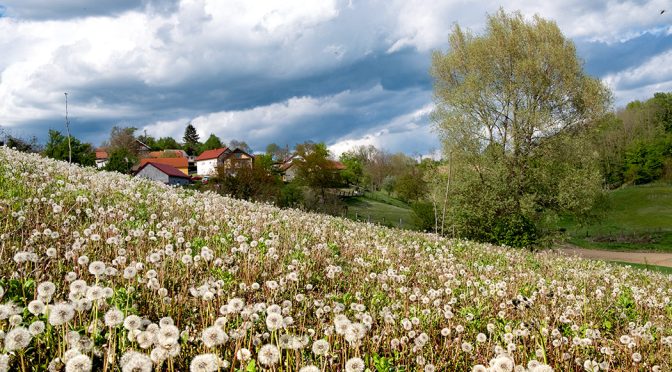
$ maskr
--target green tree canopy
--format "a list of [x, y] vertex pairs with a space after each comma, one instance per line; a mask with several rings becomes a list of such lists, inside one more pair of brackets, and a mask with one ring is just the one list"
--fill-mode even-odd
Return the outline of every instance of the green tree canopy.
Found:
[[[550, 215], [558, 213], [580, 215], [588, 213], [600, 193], [601, 185], [596, 159], [592, 152], [583, 150], [580, 145], [586, 128], [604, 115], [609, 106], [610, 94], [600, 81], [585, 74], [572, 42], [564, 37], [555, 23], [536, 16], [529, 22], [519, 13], [508, 14], [502, 10], [488, 17], [486, 31], [481, 36], [466, 32], [456, 25], [449, 37], [450, 51], [433, 53], [432, 70], [437, 108], [433, 116], [444, 143], [444, 153], [453, 160], [452, 201], [451, 217], [463, 237], [520, 246], [535, 244], [543, 234], [543, 228]], [[558, 158], [557, 153], [567, 154], [566, 158]], [[577, 151], [568, 154], [567, 148]]]
[[193, 155], [197, 152], [201, 145], [199, 141], [200, 138], [194, 126], [189, 122], [187, 126], [186, 126], [183, 138], [184, 144], [183, 148], [189, 155]]
[[34, 136], [28, 139], [21, 138], [16, 136], [8, 135], [6, 138], [6, 145], [10, 148], [14, 148], [19, 151], [25, 152], [29, 152], [33, 153], [40, 152], [41, 148], [38, 142], [37, 137]]
[[298, 168], [297, 179], [300, 183], [311, 188], [319, 190], [323, 195], [325, 188], [335, 187], [341, 184], [340, 174], [334, 171], [332, 162], [329, 158], [329, 151], [324, 143], [317, 143], [308, 142], [296, 145], [296, 152], [299, 158], [294, 160]]
[[207, 140], [203, 143], [202, 150], [203, 151], [215, 149], [224, 147], [224, 146], [219, 137], [218, 137], [214, 134], [210, 134], [210, 135]]
[[182, 149], [182, 147], [174, 138], [167, 136], [168, 137], [163, 137], [159, 138], [156, 142], [156, 145], [159, 150], [174, 149]]
[[138, 136], [138, 140], [143, 143], [149, 147], [153, 150], [161, 150], [157, 144], [157, 142], [156, 138], [152, 136], [145, 133], [145, 134]]
[[344, 182], [351, 185], [363, 186], [364, 180], [364, 165], [361, 159], [353, 153], [349, 152], [345, 152], [339, 157], [339, 161], [341, 161], [347, 168], [340, 173], [342, 177]]
[[114, 171], [126, 174], [130, 173], [133, 166], [138, 160], [136, 155], [129, 150], [125, 148], [118, 148], [113, 150], [109, 155], [109, 158], [106, 165], [105, 164], [104, 170], [110, 171]]
[[[49, 139], [44, 149], [43, 154], [48, 157], [55, 159], [68, 161], [69, 157], [68, 138], [56, 130], [49, 130]], [[72, 162], [86, 166], [91, 166], [95, 165], [95, 153], [91, 144], [85, 143], [81, 143], [76, 137], [71, 137], [72, 158]]]

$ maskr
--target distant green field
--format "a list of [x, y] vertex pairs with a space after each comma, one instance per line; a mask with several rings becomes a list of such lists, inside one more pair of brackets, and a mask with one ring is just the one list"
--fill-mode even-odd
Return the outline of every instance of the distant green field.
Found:
[[639, 250], [672, 251], [672, 184], [651, 184], [653, 185], [631, 186], [609, 192], [609, 207], [603, 219], [597, 223], [587, 226], [579, 226], [570, 221], [564, 221], [563, 225], [567, 230], [570, 243], [586, 248], [622, 250]]
[[665, 274], [672, 274], [672, 267], [661, 266], [655, 265], [641, 264], [625, 262], [617, 261], [607, 261], [614, 264], [625, 266], [629, 266], [638, 269], [644, 269], [659, 272]]
[[377, 192], [378, 193], [367, 193], [362, 196], [346, 198], [345, 202], [348, 208], [346, 217], [354, 220], [367, 221], [384, 225], [404, 228], [407, 229], [415, 229], [413, 215], [413, 213], [409, 206], [397, 199], [390, 197], [385, 194]]

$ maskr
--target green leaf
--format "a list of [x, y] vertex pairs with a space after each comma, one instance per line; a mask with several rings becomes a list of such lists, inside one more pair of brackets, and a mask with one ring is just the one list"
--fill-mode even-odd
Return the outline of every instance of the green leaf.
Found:
[[256, 366], [255, 361], [253, 358], [247, 365], [245, 370], [248, 372], [256, 372]]

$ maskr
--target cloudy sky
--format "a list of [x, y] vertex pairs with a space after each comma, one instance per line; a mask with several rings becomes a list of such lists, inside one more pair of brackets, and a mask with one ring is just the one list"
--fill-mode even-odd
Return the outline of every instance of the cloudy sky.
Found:
[[14, 135], [44, 139], [49, 128], [64, 130], [64, 92], [68, 92], [71, 126], [75, 136], [98, 145], [106, 138], [112, 125], [133, 126], [152, 135], [182, 137], [186, 123], [192, 122], [203, 139], [213, 132], [224, 140], [243, 139], [259, 152], [270, 142], [292, 145], [306, 140], [325, 141], [336, 154], [357, 144], [372, 144], [390, 151], [425, 154], [440, 147], [427, 116], [432, 110], [432, 83], [428, 74], [431, 50], [445, 50], [449, 30], [455, 22], [478, 33], [482, 29], [486, 15], [502, 7], [508, 11], [519, 10], [526, 15], [538, 14], [556, 21], [565, 35], [573, 39], [589, 73], [604, 80], [613, 89], [616, 105], [651, 96], [655, 91], [672, 91], [672, 0], [602, 1], [570, 0], [562, 1], [514, 0], [501, 2], [453, 0], [352, 0], [348, 1], [262, 0], [0, 0], [0, 128]]

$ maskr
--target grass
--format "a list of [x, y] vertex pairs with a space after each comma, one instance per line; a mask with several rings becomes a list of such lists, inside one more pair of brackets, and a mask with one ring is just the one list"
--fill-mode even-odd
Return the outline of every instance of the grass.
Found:
[[626, 266], [638, 269], [642, 269], [649, 270], [666, 274], [672, 274], [672, 267], [644, 264], [634, 263], [619, 261], [606, 261], [612, 263], [619, 265]]
[[580, 226], [572, 221], [564, 221], [562, 227], [566, 228], [570, 243], [584, 248], [618, 250], [627, 250], [672, 251], [672, 185], [661, 183], [627, 187], [610, 192], [608, 199], [608, 208], [602, 220], [589, 226]]
[[409, 206], [402, 201], [393, 198], [381, 192], [368, 192], [361, 196], [346, 198], [345, 202], [348, 207], [346, 217], [353, 220], [368, 221], [384, 225], [404, 228], [409, 229], [415, 229], [413, 213]]

